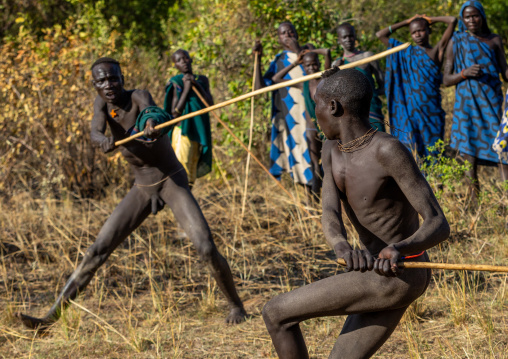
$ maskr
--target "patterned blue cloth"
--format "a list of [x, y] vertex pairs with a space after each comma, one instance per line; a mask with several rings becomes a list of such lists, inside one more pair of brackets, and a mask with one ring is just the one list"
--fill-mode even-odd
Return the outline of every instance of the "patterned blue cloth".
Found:
[[[272, 144], [270, 154], [271, 162], [270, 173], [278, 178], [284, 172], [290, 172], [295, 182], [306, 185], [312, 185], [313, 175], [311, 164], [311, 160], [306, 137], [307, 117], [312, 126], [312, 122], [306, 112], [305, 102], [302, 90], [295, 87], [285, 87], [272, 92], [272, 131], [271, 136]], [[288, 65], [295, 62], [298, 56], [295, 52], [284, 51], [275, 57], [263, 77], [266, 85], [271, 85], [273, 76]], [[303, 77], [305, 73], [301, 65], [292, 69], [284, 78], [288, 80]]]
[[[443, 138], [444, 133], [445, 113], [441, 106], [441, 99], [440, 86], [442, 82], [442, 76], [439, 68], [423, 49], [418, 46], [408, 46], [408, 48], [391, 55], [387, 58], [385, 87], [392, 134], [412, 149], [416, 149], [419, 156], [424, 157], [429, 154], [427, 147], [434, 145], [436, 141]], [[402, 44], [402, 42], [391, 38], [389, 42], [389, 49]]]
[[504, 111], [502, 119], [501, 124], [497, 133], [497, 135], [493, 145], [493, 149], [497, 152], [502, 161], [508, 161], [508, 90], [505, 96], [505, 100]]
[[[451, 134], [451, 147], [464, 154], [470, 155], [484, 161], [499, 162], [499, 157], [492, 148], [499, 127], [502, 114], [502, 107], [503, 97], [499, 75], [500, 71], [494, 50], [487, 44], [481, 41], [476, 37], [464, 31], [459, 31], [453, 35], [454, 66], [455, 72], [459, 73], [463, 70], [475, 64], [481, 65], [484, 74], [480, 77], [463, 80], [456, 85], [454, 112]], [[466, 6], [475, 6], [482, 15], [485, 26], [487, 25], [483, 9], [478, 1], [468, 1], [463, 6], [460, 13], [460, 29], [465, 29], [462, 19], [462, 14]]]

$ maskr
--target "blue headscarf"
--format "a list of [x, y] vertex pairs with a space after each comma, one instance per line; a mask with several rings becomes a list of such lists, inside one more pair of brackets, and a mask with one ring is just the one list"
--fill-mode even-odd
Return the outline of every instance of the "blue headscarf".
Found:
[[462, 6], [460, 10], [458, 29], [460, 32], [464, 32], [468, 30], [467, 29], [463, 20], [463, 13], [465, 9], [465, 8], [470, 6], [476, 8], [480, 13], [482, 17], [482, 32], [486, 34], [490, 34], [491, 32], [487, 24], [486, 14], [482, 5], [479, 1], [466, 1]]

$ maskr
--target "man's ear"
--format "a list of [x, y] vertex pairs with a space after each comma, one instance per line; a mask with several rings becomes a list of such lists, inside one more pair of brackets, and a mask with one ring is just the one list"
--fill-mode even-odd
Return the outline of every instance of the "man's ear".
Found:
[[330, 110], [331, 114], [335, 117], [339, 117], [343, 116], [344, 112], [344, 110], [343, 106], [339, 102], [335, 100], [331, 100], [330, 103]]

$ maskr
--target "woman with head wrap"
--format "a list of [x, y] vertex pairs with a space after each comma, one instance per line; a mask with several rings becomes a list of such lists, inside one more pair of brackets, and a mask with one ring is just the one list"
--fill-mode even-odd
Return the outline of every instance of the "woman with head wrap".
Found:
[[[492, 147], [501, 122], [503, 97], [499, 73], [508, 82], [508, 69], [501, 38], [490, 31], [482, 4], [477, 1], [466, 1], [460, 10], [459, 25], [459, 31], [455, 33], [447, 49], [443, 83], [447, 86], [456, 86], [456, 96], [451, 134], [451, 147], [459, 151], [464, 158], [472, 164], [472, 168], [466, 175], [471, 178], [471, 199], [476, 200], [480, 188], [477, 175], [477, 164], [493, 164], [499, 162], [499, 157]], [[503, 177], [507, 179], [508, 171], [507, 161], [498, 163]]]

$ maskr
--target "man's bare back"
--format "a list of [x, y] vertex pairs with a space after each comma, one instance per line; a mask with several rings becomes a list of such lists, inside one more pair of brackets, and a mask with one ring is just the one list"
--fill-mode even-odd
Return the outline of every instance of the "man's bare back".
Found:
[[[328, 139], [323, 147], [323, 230], [328, 242], [338, 257], [346, 259], [348, 272], [324, 279], [273, 298], [263, 309], [263, 316], [279, 358], [308, 358], [307, 348], [299, 326], [301, 321], [316, 317], [335, 315], [348, 315], [347, 319], [329, 358], [366, 358], [374, 354], [393, 332], [408, 306], [425, 291], [430, 280], [430, 271], [421, 269], [401, 271], [396, 264], [404, 256], [421, 252], [446, 239], [449, 234], [449, 226], [428, 184], [420, 172], [410, 152], [396, 139], [384, 133], [376, 133], [368, 124], [368, 104], [372, 96], [372, 89], [366, 77], [356, 70], [338, 71], [332, 68], [324, 77], [316, 90], [316, 113], [320, 126]], [[342, 217], [341, 203], [359, 235], [362, 249], [354, 249], [349, 245]], [[426, 252], [413, 260], [428, 261]], [[424, 219], [419, 227], [418, 214]]]

